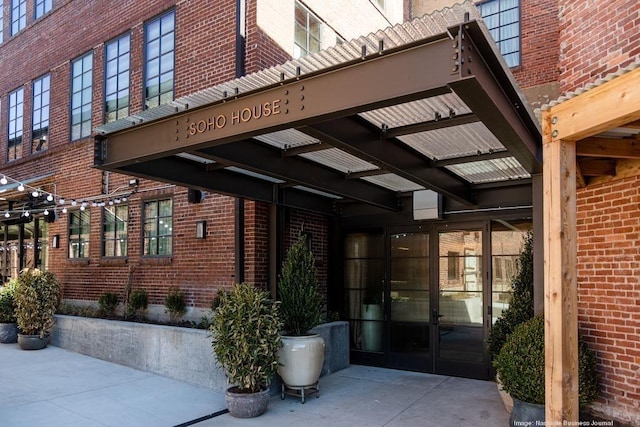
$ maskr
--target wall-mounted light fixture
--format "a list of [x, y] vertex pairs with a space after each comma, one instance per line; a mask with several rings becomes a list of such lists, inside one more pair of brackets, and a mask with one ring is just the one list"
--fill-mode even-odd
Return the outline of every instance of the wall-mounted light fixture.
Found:
[[53, 235], [52, 238], [52, 247], [55, 248], [59, 248], [60, 246], [60, 236], [58, 235]]
[[206, 221], [202, 220], [204, 221], [196, 221], [196, 239], [205, 239], [206, 237]]

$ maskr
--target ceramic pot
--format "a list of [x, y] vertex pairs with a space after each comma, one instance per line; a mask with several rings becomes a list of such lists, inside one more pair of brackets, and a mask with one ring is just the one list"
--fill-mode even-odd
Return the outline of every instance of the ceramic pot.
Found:
[[281, 336], [283, 345], [279, 350], [279, 362], [278, 373], [287, 387], [294, 388], [304, 388], [314, 386], [318, 381], [324, 361], [325, 351], [325, 344], [323, 339], [320, 335], [297, 336]]
[[523, 426], [527, 425], [529, 426], [544, 425], [545, 421], [545, 406], [541, 404], [536, 404], [524, 402], [513, 397], [513, 409], [510, 418], [510, 426], [514, 427], [517, 426]]
[[18, 334], [18, 343], [20, 347], [24, 350], [38, 350], [43, 349], [49, 344], [50, 335], [46, 335], [42, 338], [38, 335], [30, 335]]
[[16, 323], [0, 323], [0, 343], [16, 343], [18, 338], [18, 329]]

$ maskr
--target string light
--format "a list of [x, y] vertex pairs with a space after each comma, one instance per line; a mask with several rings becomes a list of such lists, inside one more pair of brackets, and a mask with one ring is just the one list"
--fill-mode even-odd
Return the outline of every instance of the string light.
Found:
[[17, 188], [19, 190], [17, 191], [23, 192], [25, 189], [24, 185], [21, 183], [20, 183]]
[[9, 182], [8, 181], [6, 177], [6, 176], [3, 175], [1, 179], [0, 177], [0, 184], [5, 185]]

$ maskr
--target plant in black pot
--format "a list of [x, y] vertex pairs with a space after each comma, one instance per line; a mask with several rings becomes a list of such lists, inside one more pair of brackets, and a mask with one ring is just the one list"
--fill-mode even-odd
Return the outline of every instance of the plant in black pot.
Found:
[[234, 285], [230, 291], [219, 292], [218, 304], [214, 312], [210, 331], [212, 335], [212, 346], [217, 362], [224, 370], [232, 386], [226, 391], [226, 402], [231, 415], [240, 418], [248, 418], [260, 415], [266, 410], [270, 398], [269, 385], [277, 370], [278, 362], [277, 352], [281, 345], [279, 332], [282, 325], [279, 315], [279, 303], [270, 300], [268, 293], [246, 283]]
[[18, 331], [15, 313], [15, 296], [14, 298], [16, 284], [16, 280], [11, 280], [0, 288], [0, 343], [17, 343]]
[[309, 331], [322, 322], [322, 315], [323, 298], [318, 289], [318, 275], [314, 257], [307, 243], [307, 237], [303, 233], [290, 249], [284, 262], [278, 283], [278, 292], [281, 305], [282, 319], [284, 324], [282, 338], [283, 345], [279, 353], [279, 362], [278, 373], [283, 380], [281, 398], [287, 393], [301, 397], [301, 402], [305, 403], [305, 397], [311, 394], [318, 396], [318, 381], [324, 361], [325, 345], [323, 338], [319, 335]]
[[26, 269], [21, 272], [16, 281], [15, 297], [17, 322], [19, 330], [18, 341], [21, 348], [27, 350], [43, 349], [48, 343], [50, 333], [54, 325], [54, 317], [59, 301], [59, 284], [54, 274], [50, 272], [42, 271], [38, 269]]
[[[509, 336], [493, 363], [501, 379], [503, 387], [514, 398], [514, 406], [510, 420], [512, 426], [521, 425], [543, 425], [545, 418], [544, 410], [545, 396], [545, 360], [544, 337], [544, 319], [542, 315], [538, 315], [517, 326]], [[584, 341], [579, 340], [579, 400], [582, 408], [597, 398], [600, 389], [599, 375], [596, 368], [596, 357]]]

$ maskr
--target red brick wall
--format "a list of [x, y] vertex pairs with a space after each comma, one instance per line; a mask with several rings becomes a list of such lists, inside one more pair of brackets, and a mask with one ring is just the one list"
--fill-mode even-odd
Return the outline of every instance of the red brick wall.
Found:
[[629, 421], [640, 421], [640, 310], [640, 284], [638, 273], [640, 266], [640, 175], [593, 185], [578, 191], [577, 197], [578, 265], [579, 328], [592, 348], [597, 351], [599, 366], [603, 382], [602, 396], [594, 407], [612, 417]]
[[558, 63], [559, 48], [558, 31], [558, 0], [522, 0], [521, 5], [521, 66], [511, 69], [519, 85], [524, 88], [530, 87], [557, 81], [559, 76]]
[[560, 71], [561, 92], [573, 90], [628, 65], [633, 62], [640, 60], [640, 38], [637, 33], [640, 26], [640, 2], [635, 0], [584, 1], [560, 0], [560, 36], [561, 41]]
[[246, 37], [246, 74], [250, 73], [286, 62], [286, 61], [292, 58], [257, 25], [257, 6], [255, 1], [247, 1], [247, 11], [246, 24], [247, 28]]

